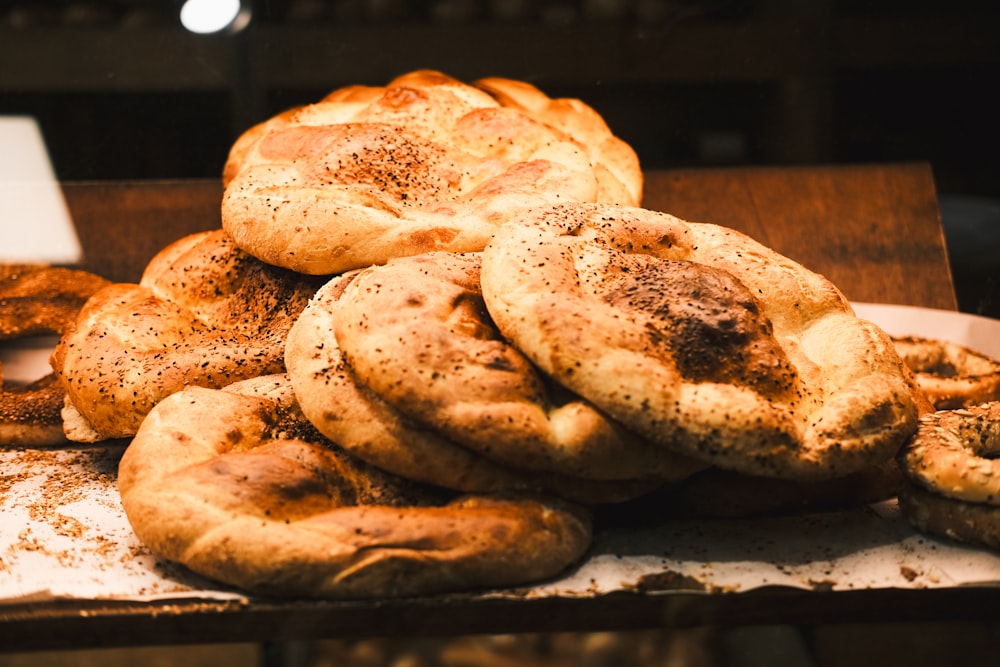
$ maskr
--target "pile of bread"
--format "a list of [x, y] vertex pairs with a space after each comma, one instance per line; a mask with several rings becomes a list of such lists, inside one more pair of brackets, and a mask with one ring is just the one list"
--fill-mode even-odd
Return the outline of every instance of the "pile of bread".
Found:
[[468, 85], [438, 72], [416, 71], [382, 86], [352, 86], [263, 122], [237, 139], [225, 166], [220, 228], [179, 240], [156, 255], [137, 284], [104, 284], [81, 308], [51, 358], [64, 397], [64, 435], [79, 442], [126, 439], [118, 478], [122, 502], [137, 535], [152, 551], [213, 579], [258, 593], [344, 598], [397, 596], [521, 584], [552, 576], [577, 563], [590, 546], [594, 509], [613, 505], [664, 516], [681, 512], [716, 516], [865, 502], [893, 495], [901, 479], [895, 457], [932, 407], [886, 333], [858, 317], [831, 282], [732, 229], [641, 208], [642, 174], [637, 157], [592, 108], [577, 100], [553, 99], [524, 82], [493, 78]]

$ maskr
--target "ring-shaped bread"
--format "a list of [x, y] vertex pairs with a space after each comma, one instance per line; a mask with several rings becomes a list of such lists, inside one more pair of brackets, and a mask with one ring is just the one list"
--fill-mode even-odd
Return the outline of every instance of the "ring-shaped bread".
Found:
[[104, 277], [82, 270], [44, 265], [19, 265], [0, 265], [0, 340], [47, 334], [60, 334], [74, 321], [79, 310], [90, 296], [109, 282]]
[[914, 336], [893, 336], [894, 345], [904, 362], [914, 373], [918, 385], [938, 411], [973, 406], [1000, 399], [1000, 361], [966, 346], [945, 340]]
[[483, 253], [481, 281], [486, 306], [500, 331], [541, 369], [633, 430], [671, 450], [746, 474], [799, 479], [835, 478], [856, 472], [892, 457], [917, 425], [914, 387], [887, 334], [874, 325], [856, 317], [843, 295], [826, 279], [735, 230], [707, 223], [693, 223], [650, 210], [602, 205], [568, 204], [527, 212], [501, 228]]
[[[109, 283], [104, 278], [86, 271], [43, 265], [1, 265], [0, 270], [0, 342], [50, 334], [62, 334], [75, 319], [79, 311], [91, 295]], [[66, 442], [61, 413], [65, 392], [52, 373], [48, 373], [34, 381], [24, 383], [5, 380], [0, 366], [0, 446], [49, 446]]]
[[294, 392], [284, 375], [250, 379], [222, 389], [188, 387], [155, 405], [121, 458], [118, 480], [124, 510], [139, 540], [155, 553], [210, 578], [258, 594], [340, 599], [401, 597], [527, 583], [555, 575], [579, 559], [590, 544], [590, 520], [586, 513], [562, 502], [536, 497], [455, 496], [416, 486], [353, 459], [321, 437], [296, 408]]
[[69, 440], [87, 442], [132, 436], [151, 407], [164, 397], [188, 385], [219, 387], [237, 380], [284, 371], [283, 352], [285, 334], [322, 281], [265, 264], [236, 247], [223, 229], [191, 234], [167, 246], [151, 259], [138, 283], [114, 283], [96, 292], [81, 310], [75, 322], [61, 338], [52, 355], [52, 366], [67, 395], [63, 411], [64, 429]]
[[30, 383], [18, 383], [6, 380], [0, 375], [0, 446], [29, 447], [43, 447], [66, 443], [61, 413], [65, 394], [55, 377], [51, 373]]
[[913, 483], [906, 483], [899, 493], [899, 506], [901, 513], [914, 528], [921, 532], [945, 537], [968, 544], [981, 545], [1000, 550], [1000, 507], [994, 504], [969, 502], [938, 494]]
[[[241, 248], [269, 263], [310, 274], [332, 274], [384, 262], [389, 258], [435, 250], [463, 252], [481, 250], [499, 223], [513, 209], [527, 205], [572, 201], [611, 201], [638, 205], [643, 179], [635, 152], [595, 121], [549, 123], [550, 114], [538, 115], [523, 107], [505, 107], [485, 91], [438, 72], [422, 70], [399, 77], [383, 87], [352, 87], [318, 102], [284, 112], [248, 130], [234, 144], [224, 169], [225, 192], [222, 203], [222, 224]], [[561, 114], [592, 116], [595, 111], [579, 103]], [[597, 168], [608, 154], [614, 164]]]
[[396, 259], [361, 271], [332, 305], [332, 332], [339, 349], [358, 379], [392, 406], [415, 421], [499, 463], [519, 468], [559, 473], [593, 479], [631, 479], [651, 477], [675, 481], [705, 467], [703, 463], [681, 456], [676, 456], [626, 430], [585, 401], [553, 384], [498, 332], [487, 314], [480, 287], [480, 258], [477, 253], [463, 254], [436, 252]]
[[344, 359], [334, 333], [338, 302], [349, 285], [367, 270], [361, 269], [336, 276], [320, 289], [289, 331], [285, 351], [287, 371], [302, 412], [320, 432], [356, 457], [382, 469], [402, 477], [458, 491], [481, 493], [508, 491], [546, 493], [589, 505], [620, 502], [640, 496], [661, 485], [662, 479], [649, 475], [631, 480], [600, 480], [577, 477], [563, 471], [547, 472], [507, 466], [446, 438], [441, 432], [414, 421], [361, 382]]
[[911, 481], [934, 493], [962, 501], [1000, 506], [1000, 400], [975, 406], [936, 412], [922, 416], [916, 433], [900, 450], [898, 458], [900, 466]]

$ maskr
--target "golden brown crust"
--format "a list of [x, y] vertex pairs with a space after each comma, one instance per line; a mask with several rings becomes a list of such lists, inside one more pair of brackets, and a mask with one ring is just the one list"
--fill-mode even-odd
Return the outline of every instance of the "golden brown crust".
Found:
[[[593, 161], [606, 154], [617, 163], [634, 159], [634, 171], [615, 166], [616, 172], [640, 174], [633, 151], [622, 144], [593, 153], [589, 147], [603, 145], [611, 132], [591, 122], [553, 124], [525, 109], [504, 106], [484, 91], [435, 71], [418, 71], [399, 77], [382, 88], [356, 87], [279, 115], [253, 128], [236, 141], [224, 169], [226, 188], [222, 205], [222, 223], [241, 247], [267, 262], [309, 274], [330, 274], [385, 262], [388, 258], [436, 250], [463, 252], [481, 250], [501, 219], [513, 208], [562, 201], [596, 201], [603, 197], [625, 197], [637, 187], [602, 188], [598, 178], [611, 168], [595, 169]], [[593, 111], [581, 104], [562, 114], [571, 116]]]
[[904, 363], [913, 371], [917, 383], [937, 410], [942, 410], [973, 406], [986, 402], [1000, 399], [1000, 362], [971, 348], [948, 341], [914, 336], [895, 336], [893, 342]]
[[856, 318], [843, 296], [829, 281], [735, 231], [706, 223], [689, 223], [665, 214], [635, 208], [580, 204], [569, 204], [533, 212], [502, 228], [483, 253], [482, 286], [486, 304], [500, 331], [547, 373], [634, 430], [671, 450], [746, 474], [797, 479], [840, 478], [891, 458], [916, 427], [918, 412], [910, 383], [888, 336], [874, 325]]
[[902, 515], [919, 531], [945, 537], [965, 543], [1000, 549], [1000, 507], [994, 504], [965, 502], [931, 492], [916, 484], [905, 484], [899, 495], [899, 504]]
[[105, 278], [85, 271], [44, 265], [0, 265], [0, 340], [49, 333], [61, 334], [75, 318], [76, 314], [91, 295], [109, 282]]
[[[104, 278], [85, 271], [44, 265], [0, 265], [0, 341], [46, 334], [61, 334], [71, 325], [79, 311], [92, 294], [109, 283]], [[23, 384], [4, 380], [0, 366], [0, 444], [11, 446], [49, 446], [65, 442], [61, 413], [64, 391], [53, 375], [48, 374], [34, 382]]]
[[0, 387], [0, 446], [33, 447], [49, 446], [65, 442], [61, 412], [64, 396], [64, 392], [53, 374], [49, 374], [36, 381], [28, 384], [17, 384], [4, 381]]
[[660, 485], [663, 481], [654, 477], [632, 480], [588, 480], [560, 472], [548, 473], [513, 467], [499, 463], [451, 440], [438, 431], [419, 424], [402, 413], [361, 382], [343, 358], [333, 329], [338, 310], [337, 303], [350, 283], [367, 270], [358, 270], [334, 278], [320, 289], [289, 332], [285, 354], [288, 372], [302, 410], [319, 431], [359, 458], [400, 476], [464, 492], [527, 491], [545, 492], [586, 504], [619, 502], [643, 494]]
[[345, 359], [361, 382], [409, 418], [503, 465], [594, 479], [632, 479], [646, 477], [677, 480], [688, 476], [705, 465], [670, 453], [626, 430], [582, 399], [553, 385], [516, 349], [503, 339], [487, 315], [479, 284], [480, 262], [478, 254], [429, 253], [395, 260], [360, 272], [333, 303], [332, 334]]
[[220, 390], [190, 387], [156, 405], [121, 459], [118, 482], [125, 511], [141, 541], [162, 557], [182, 563], [196, 572], [254, 593], [329, 598], [399, 597], [484, 587], [516, 585], [552, 576], [576, 561], [590, 545], [589, 519], [579, 509], [539, 498], [465, 497], [447, 500], [353, 460], [318, 437], [296, 407], [293, 393], [283, 376], [252, 380], [247, 391], [239, 384]]
[[476, 80], [473, 85], [487, 92], [504, 107], [517, 109], [551, 126], [559, 128], [582, 142], [591, 157], [597, 175], [599, 190], [597, 201], [627, 205], [638, 205], [642, 201], [643, 176], [641, 168], [632, 148], [612, 133], [605, 121], [595, 110], [580, 100], [571, 98], [551, 98], [540, 90], [527, 82], [497, 77]]
[[1000, 400], [973, 407], [939, 411], [922, 417], [915, 435], [904, 445], [899, 454], [900, 465], [912, 482], [934, 493], [959, 500], [1000, 506]]
[[236, 248], [221, 229], [188, 236], [165, 248], [152, 259], [138, 284], [119, 283], [107, 286], [91, 298], [53, 352], [52, 365], [67, 394], [66, 423], [76, 426], [66, 436], [82, 441], [132, 436], [149, 410], [162, 398], [188, 385], [219, 387], [237, 380], [284, 370], [283, 351], [285, 333], [321, 282], [266, 265]]

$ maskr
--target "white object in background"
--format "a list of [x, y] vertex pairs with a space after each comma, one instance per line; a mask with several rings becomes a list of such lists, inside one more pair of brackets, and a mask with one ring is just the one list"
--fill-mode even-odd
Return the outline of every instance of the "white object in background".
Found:
[[41, 336], [30, 336], [9, 340], [5, 340], [0, 348], [0, 369], [3, 382], [18, 385], [26, 385], [41, 379], [52, 372], [50, 357], [59, 339], [58, 335], [45, 335]]
[[70, 264], [81, 260], [82, 250], [68, 209], [48, 155], [41, 132], [35, 120], [30, 117], [0, 117], [0, 263], [37, 263]]
[[857, 316], [872, 322], [892, 336], [913, 336], [946, 340], [959, 344], [996, 359], [1000, 359], [1000, 320], [972, 314], [904, 305], [861, 303], [855, 302], [851, 303]]
[[250, 19], [249, 5], [245, 6], [241, 0], [186, 0], [182, 5], [180, 11], [180, 20], [184, 28], [191, 32], [199, 34], [207, 34], [219, 32], [226, 30], [232, 33], [238, 32], [246, 26]]

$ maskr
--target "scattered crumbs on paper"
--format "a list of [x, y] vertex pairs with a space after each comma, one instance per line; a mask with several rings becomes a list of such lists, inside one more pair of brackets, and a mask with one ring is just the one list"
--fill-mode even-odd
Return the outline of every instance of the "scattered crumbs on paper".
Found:
[[[1000, 584], [1000, 554], [917, 533], [902, 518], [893, 502], [836, 512], [746, 519], [666, 519], [645, 525], [607, 526], [596, 532], [588, 556], [565, 574], [540, 584], [487, 592], [486, 597], [535, 599], [545, 597], [592, 597], [618, 592], [640, 592], [645, 594], [742, 592], [764, 587], [783, 587], [819, 591], [851, 590], [888, 587], [917, 589], [948, 586]], [[0, 450], [0, 603], [51, 598], [160, 600], [180, 596], [207, 599], [245, 599], [245, 595], [201, 578], [179, 565], [159, 559], [137, 540], [122, 509], [116, 481], [121, 445], [74, 449]]]
[[[205, 583], [179, 566], [161, 563], [136, 538], [122, 508], [117, 488], [117, 467], [123, 448], [120, 444], [78, 448], [22, 449], [0, 451], [0, 499], [4, 510], [0, 515], [0, 570], [6, 575], [0, 579], [0, 602], [48, 597], [140, 599], [191, 592]], [[216, 597], [222, 594], [208, 589], [207, 595]]]

